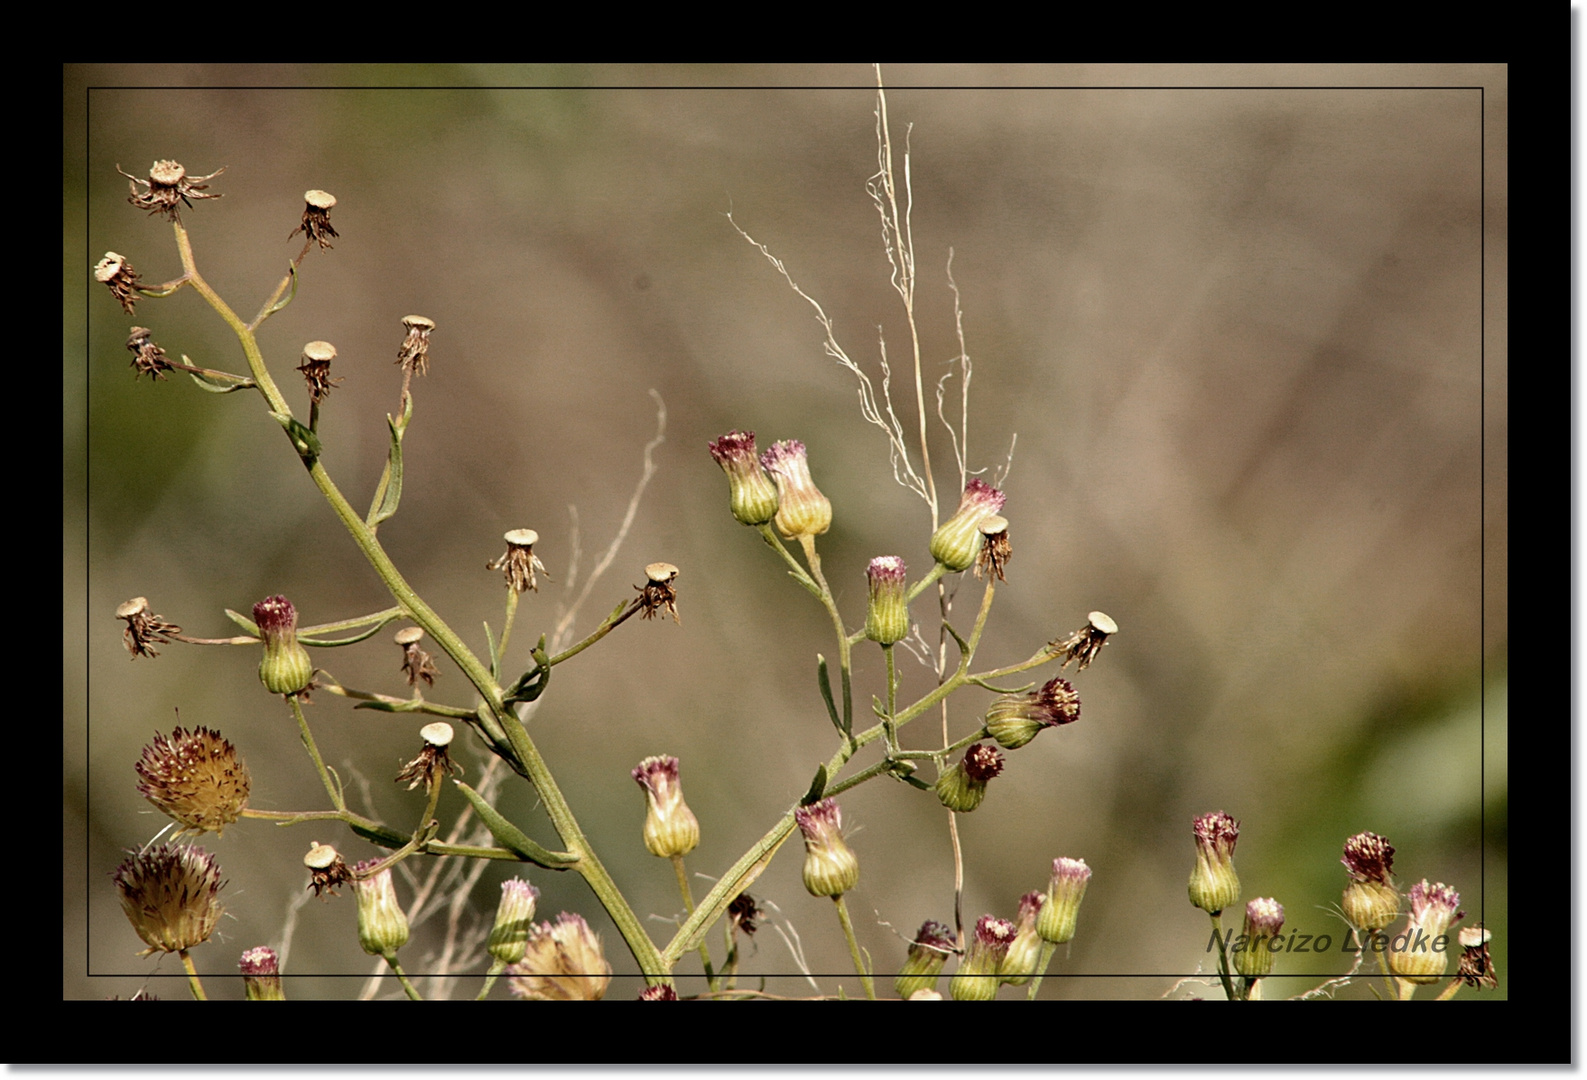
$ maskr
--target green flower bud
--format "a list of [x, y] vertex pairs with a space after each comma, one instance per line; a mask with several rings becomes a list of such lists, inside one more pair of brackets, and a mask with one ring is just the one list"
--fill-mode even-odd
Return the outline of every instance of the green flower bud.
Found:
[[501, 896], [493, 927], [488, 940], [488, 950], [493, 959], [508, 964], [518, 963], [524, 957], [539, 894], [538, 889], [520, 878], [511, 878], [502, 883]]
[[1247, 978], [1260, 978], [1272, 973], [1275, 954], [1268, 944], [1278, 937], [1284, 921], [1284, 909], [1275, 899], [1258, 897], [1247, 904], [1242, 937], [1238, 939], [1233, 952], [1233, 967], [1237, 973]]
[[1007, 695], [995, 701], [984, 720], [988, 734], [1006, 749], [1017, 749], [1027, 744], [1046, 728], [1076, 722], [1080, 716], [1081, 702], [1072, 685], [1061, 677], [1055, 677], [1036, 691], [1021, 695]]
[[1004, 958], [1017, 933], [1015, 923], [986, 914], [977, 922], [974, 934], [967, 944], [966, 953], [950, 984], [950, 995], [953, 1000], [995, 1000], [1000, 981], [1000, 974]]
[[708, 444], [711, 454], [727, 475], [730, 483], [730, 505], [734, 518], [746, 525], [757, 526], [771, 521], [777, 513], [779, 503], [777, 490], [762, 470], [756, 455], [755, 436], [753, 432], [733, 431]]
[[1407, 929], [1392, 939], [1389, 948], [1389, 966], [1395, 976], [1413, 984], [1429, 986], [1444, 976], [1449, 953], [1448, 931], [1451, 924], [1463, 915], [1459, 910], [1459, 894], [1451, 887], [1441, 883], [1431, 885], [1424, 879], [1409, 889], [1410, 918]]
[[857, 858], [841, 836], [841, 811], [835, 800], [828, 798], [811, 805], [798, 807], [795, 811], [795, 818], [803, 836], [807, 852], [803, 870], [803, 882], [813, 896], [837, 896], [852, 889], [858, 881], [859, 869]]
[[643, 837], [647, 850], [659, 857], [682, 856], [693, 850], [699, 842], [700, 828], [697, 819], [684, 801], [679, 780], [679, 760], [669, 756], [656, 756], [645, 759], [630, 772], [644, 790], [647, 802], [647, 814], [643, 829]]
[[1238, 837], [1239, 823], [1223, 812], [1212, 812], [1197, 818], [1194, 823], [1196, 850], [1196, 863], [1189, 881], [1189, 896], [1193, 905], [1215, 915], [1238, 901], [1240, 896], [1240, 883], [1232, 863], [1232, 857]]
[[1055, 944], [1064, 944], [1075, 936], [1079, 908], [1092, 872], [1083, 860], [1059, 858], [1054, 860], [1051, 879], [1045, 902], [1038, 916], [1036, 930], [1042, 940]]
[[892, 645], [908, 636], [911, 629], [906, 596], [906, 567], [903, 559], [896, 556], [882, 556], [872, 559], [867, 570], [869, 596], [865, 632], [867, 638], [883, 645]]
[[1346, 841], [1341, 862], [1347, 867], [1351, 880], [1344, 891], [1341, 908], [1348, 922], [1359, 930], [1382, 930], [1398, 917], [1400, 899], [1391, 879], [1393, 848], [1384, 837], [1364, 831]]
[[239, 969], [244, 978], [245, 1000], [285, 1000], [280, 974], [278, 957], [274, 950], [261, 946], [244, 951], [239, 961]]
[[959, 813], [967, 813], [976, 809], [983, 800], [988, 781], [1000, 774], [1004, 765], [1003, 756], [994, 748], [984, 743], [976, 743], [967, 749], [962, 760], [951, 769], [945, 771], [936, 782], [935, 790], [940, 802], [949, 809]]
[[260, 679], [271, 694], [296, 695], [309, 687], [314, 673], [314, 665], [306, 650], [296, 639], [297, 614], [291, 602], [283, 596], [277, 595], [255, 603], [253, 617], [263, 640], [266, 652], [259, 669]]
[[352, 886], [357, 900], [357, 920], [360, 945], [367, 954], [382, 956], [394, 953], [406, 944], [409, 938], [409, 927], [406, 916], [396, 896], [391, 869], [387, 868], [371, 876], [363, 876], [381, 860], [372, 859], [356, 864], [353, 868]]
[[935, 991], [938, 978], [948, 956], [957, 951], [954, 932], [943, 924], [927, 920], [921, 927], [909, 949], [907, 957], [895, 981], [895, 990], [899, 997], [906, 1000], [923, 990]]
[[775, 442], [759, 456], [760, 463], [775, 483], [778, 494], [778, 506], [774, 522], [780, 534], [787, 539], [825, 534], [831, 526], [832, 512], [830, 500], [816, 488], [811, 478], [805, 445], [797, 440]]
[[983, 536], [979, 527], [983, 520], [999, 513], [1006, 499], [1006, 494], [977, 478], [971, 478], [966, 484], [959, 508], [952, 517], [938, 528], [931, 538], [929, 548], [934, 559], [946, 566], [949, 571], [958, 572], [968, 569], [975, 563], [983, 542]]
[[1038, 971], [1043, 943], [1037, 932], [1039, 913], [1045, 908], [1046, 896], [1042, 891], [1034, 890], [1021, 897], [1015, 935], [1001, 965], [1002, 982], [1013, 985], [1025, 985]]

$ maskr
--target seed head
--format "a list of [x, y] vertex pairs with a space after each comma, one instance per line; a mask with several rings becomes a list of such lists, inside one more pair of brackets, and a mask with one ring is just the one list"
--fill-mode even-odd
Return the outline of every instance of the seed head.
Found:
[[213, 857], [201, 848], [167, 843], [131, 856], [118, 867], [113, 876], [123, 909], [137, 934], [149, 946], [138, 955], [147, 956], [158, 951], [170, 953], [184, 951], [210, 938], [224, 910], [218, 902], [218, 894], [224, 883]]
[[531, 529], [512, 529], [503, 535], [508, 547], [503, 555], [486, 565], [487, 569], [503, 571], [507, 586], [520, 595], [527, 591], [539, 591], [535, 572], [546, 573], [546, 569], [533, 551], [533, 546], [538, 540], [538, 533]]
[[998, 515], [992, 515], [982, 520], [978, 528], [984, 539], [975, 563], [974, 572], [977, 579], [995, 574], [999, 581], [1006, 581], [1003, 570], [1011, 555], [1011, 547], [1008, 536], [1008, 520]]
[[437, 325], [430, 319], [421, 315], [408, 315], [401, 320], [406, 332], [396, 363], [422, 376], [427, 373], [429, 337]]
[[647, 564], [645, 571], [648, 580], [645, 585], [635, 587], [640, 593], [641, 615], [642, 619], [650, 619], [663, 609], [670, 613], [676, 623], [681, 624], [676, 607], [677, 594], [674, 582], [679, 572], [677, 566], [664, 562]]
[[135, 768], [140, 778], [137, 789], [150, 802], [182, 826], [177, 835], [213, 831], [221, 835], [225, 826], [237, 820], [246, 804], [250, 787], [249, 773], [233, 745], [217, 732], [200, 727], [189, 733], [178, 726], [169, 737], [157, 733], [152, 743], [144, 748]]
[[225, 166], [206, 176], [189, 177], [181, 163], [170, 160], [160, 160], [153, 163], [146, 180], [134, 176], [117, 167], [117, 171], [129, 179], [129, 202], [140, 209], [146, 209], [152, 214], [162, 214], [172, 221], [179, 221], [180, 205], [193, 206], [190, 200], [218, 198], [219, 194], [207, 193], [208, 181], [225, 171]]
[[421, 678], [427, 685], [433, 686], [435, 679], [439, 674], [429, 654], [422, 649], [419, 644], [423, 637], [423, 630], [416, 626], [409, 626], [398, 631], [394, 636], [394, 641], [403, 651], [403, 662], [401, 666], [410, 687], [415, 687]]
[[605, 958], [600, 941], [580, 915], [563, 912], [555, 922], [537, 924], [530, 929], [524, 959], [508, 968], [511, 990], [515, 996], [533, 1000], [601, 1000], [610, 984], [612, 968]]
[[156, 657], [160, 654], [152, 647], [154, 643], [168, 643], [173, 635], [182, 633], [179, 626], [165, 622], [161, 616], [152, 614], [147, 599], [143, 597], [136, 597], [119, 605], [116, 610], [116, 617], [125, 620], [128, 624], [123, 633], [124, 643], [134, 659], [139, 656]]
[[1063, 639], [1049, 643], [1048, 649], [1055, 654], [1064, 656], [1062, 667], [1066, 668], [1069, 663], [1078, 661], [1078, 670], [1085, 670], [1096, 657], [1109, 636], [1117, 632], [1118, 627], [1115, 621], [1102, 611], [1089, 612], [1087, 625]]
[[147, 328], [134, 326], [131, 330], [126, 345], [127, 349], [135, 354], [131, 364], [135, 371], [135, 378], [147, 373], [156, 380], [165, 380], [164, 372], [174, 369], [163, 349], [152, 341], [152, 331]]
[[302, 861], [311, 872], [311, 880], [308, 887], [314, 890], [316, 897], [321, 897], [322, 892], [328, 891], [331, 896], [339, 895], [337, 887], [352, 880], [352, 871], [334, 847], [311, 841], [311, 848]]
[[318, 243], [322, 250], [330, 248], [329, 240], [339, 235], [329, 221], [329, 212], [336, 204], [336, 198], [329, 193], [318, 189], [313, 189], [304, 193], [305, 207], [300, 224], [289, 235], [288, 239], [300, 232], [304, 232], [310, 242]]
[[94, 273], [96, 280], [106, 285], [125, 313], [129, 315], [134, 315], [137, 291], [141, 286], [139, 275], [126, 258], [116, 252], [108, 252], [95, 266]]
[[303, 374], [313, 403], [318, 404], [327, 398], [332, 388], [345, 380], [338, 378], [334, 379], [329, 376], [331, 363], [336, 356], [336, 349], [328, 341], [312, 341], [303, 346], [302, 361], [297, 369]]

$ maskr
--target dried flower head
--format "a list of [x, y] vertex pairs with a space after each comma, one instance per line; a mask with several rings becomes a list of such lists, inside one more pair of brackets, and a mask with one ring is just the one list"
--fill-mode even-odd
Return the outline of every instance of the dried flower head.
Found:
[[538, 533], [531, 529], [512, 529], [503, 535], [508, 547], [503, 555], [486, 565], [487, 569], [504, 571], [507, 586], [519, 594], [529, 591], [539, 591], [535, 572], [546, 573], [546, 569], [533, 551], [533, 546], [538, 540]]
[[810, 805], [798, 807], [795, 811], [795, 819], [806, 845], [806, 858], [803, 868], [803, 882], [813, 896], [837, 896], [854, 888], [860, 873], [857, 858], [845, 842], [841, 832], [841, 809], [833, 798], [827, 798]]
[[1049, 643], [1048, 649], [1055, 654], [1064, 656], [1062, 667], [1066, 668], [1072, 662], [1078, 661], [1078, 670], [1085, 670], [1096, 657], [1109, 636], [1119, 631], [1116, 622], [1102, 611], [1089, 612], [1087, 625], [1063, 639]]
[[439, 673], [429, 654], [422, 649], [419, 644], [423, 637], [423, 630], [416, 626], [409, 626], [398, 631], [394, 636], [394, 641], [403, 650], [403, 662], [401, 666], [410, 687], [416, 687], [420, 679], [432, 687]]
[[408, 315], [401, 320], [406, 332], [396, 363], [421, 376], [427, 373], [429, 337], [437, 325], [430, 319], [421, 315]]
[[312, 341], [304, 345], [301, 356], [303, 360], [297, 368], [304, 376], [312, 402], [318, 404], [327, 398], [332, 388], [345, 380], [330, 378], [330, 367], [337, 354], [333, 344], [323, 341]]
[[513, 995], [532, 1000], [600, 1000], [610, 984], [612, 969], [606, 960], [599, 940], [580, 915], [563, 912], [555, 922], [537, 924], [531, 928], [524, 958], [507, 969]]
[[957, 951], [956, 937], [952, 929], [941, 923], [929, 920], [923, 923], [909, 947], [908, 954], [894, 983], [895, 992], [903, 999], [909, 999], [923, 990], [935, 990], [938, 977], [948, 957]]
[[985, 719], [987, 732], [1005, 749], [1017, 749], [1027, 744], [1046, 728], [1075, 722], [1080, 718], [1081, 702], [1078, 694], [1067, 680], [1056, 676], [1037, 690], [1026, 694], [1005, 695], [994, 702]]
[[977, 579], [995, 574], [999, 581], [1006, 581], [1003, 570], [1011, 555], [1011, 545], [1008, 538], [1008, 520], [998, 515], [992, 515], [982, 520], [978, 528], [982, 535], [983, 542], [974, 567], [974, 573]]
[[741, 893], [728, 905], [728, 916], [735, 930], [741, 930], [747, 935], [752, 937], [759, 928], [758, 921], [764, 914], [752, 896], [747, 893]]
[[1444, 883], [1431, 884], [1424, 879], [1409, 889], [1410, 916], [1407, 929], [1393, 938], [1397, 946], [1403, 939], [1404, 947], [1390, 948], [1389, 965], [1394, 975], [1412, 984], [1429, 986], [1443, 976], [1446, 969], [1448, 953], [1448, 929], [1465, 914], [1459, 910], [1459, 893]]
[[675, 623], [682, 625], [676, 607], [677, 594], [674, 582], [679, 572], [677, 566], [664, 562], [647, 564], [645, 571], [648, 580], [643, 587], [635, 586], [640, 592], [641, 618], [648, 619], [655, 617], [658, 612], [664, 609], [674, 618]]
[[777, 490], [763, 471], [757, 456], [754, 432], [745, 432], [734, 430], [707, 445], [713, 458], [724, 470], [730, 482], [730, 509], [735, 519], [745, 525], [756, 526], [772, 521], [777, 512], [779, 503]]
[[[208, 182], [225, 170], [225, 166], [206, 176], [188, 176], [184, 166], [174, 160], [158, 160], [152, 165], [146, 181], [116, 167], [118, 172], [129, 179], [129, 202], [136, 207], [165, 215], [170, 221], [179, 221], [180, 203], [192, 207], [191, 199], [204, 199], [219, 198], [219, 194], [207, 193]], [[145, 189], [139, 192], [139, 184]]]
[[932, 557], [952, 572], [960, 572], [970, 568], [977, 560], [984, 538], [979, 526], [986, 518], [998, 515], [1006, 501], [1006, 494], [978, 478], [972, 477], [966, 483], [959, 506], [953, 516], [933, 533], [928, 546]]
[[288, 239], [300, 232], [304, 232], [309, 242], [317, 243], [322, 250], [330, 248], [329, 240], [339, 235], [329, 221], [329, 212], [336, 204], [336, 198], [329, 193], [318, 189], [312, 189], [304, 193], [305, 207], [300, 224], [289, 235]]
[[1193, 828], [1196, 850], [1196, 863], [1189, 881], [1189, 897], [1194, 906], [1215, 915], [1239, 900], [1240, 882], [1231, 861], [1239, 834], [1239, 823], [1222, 811], [1205, 814], [1195, 819]]
[[281, 979], [278, 953], [268, 947], [260, 946], [245, 951], [240, 957], [238, 967], [244, 979], [246, 1000], [285, 1000]]
[[1343, 893], [1341, 908], [1348, 923], [1359, 930], [1381, 930], [1398, 918], [1400, 899], [1391, 876], [1394, 849], [1384, 837], [1368, 831], [1351, 837], [1345, 842], [1342, 863], [1347, 869], [1350, 879]]
[[1017, 934], [1017, 928], [1013, 922], [985, 914], [977, 923], [973, 935], [967, 943], [964, 957], [950, 984], [950, 993], [953, 1000], [994, 1000], [997, 993], [1003, 961]]
[[405, 766], [395, 779], [398, 784], [408, 780], [408, 790], [412, 790], [422, 783], [428, 790], [454, 770], [461, 772], [461, 766], [450, 759], [448, 748], [454, 734], [453, 727], [442, 720], [425, 725], [420, 731], [423, 745], [418, 755]]
[[154, 643], [168, 643], [173, 636], [181, 633], [181, 627], [163, 621], [163, 617], [151, 613], [148, 601], [143, 597], [136, 597], [119, 605], [116, 611], [116, 617], [125, 620], [128, 624], [123, 633], [124, 643], [134, 659], [139, 656], [156, 657], [160, 654], [152, 647]]
[[163, 349], [152, 341], [152, 331], [147, 328], [133, 326], [125, 347], [135, 355], [130, 365], [135, 369], [135, 378], [147, 373], [157, 380], [165, 379], [164, 372], [174, 368]]
[[974, 811], [983, 801], [988, 781], [1003, 771], [1004, 757], [994, 746], [978, 742], [967, 749], [960, 763], [942, 773], [934, 787], [940, 802], [950, 810], [961, 813]]
[[1463, 928], [1458, 933], [1457, 938], [1463, 950], [1456, 975], [1466, 986], [1476, 989], [1497, 989], [1498, 981], [1489, 950], [1490, 932], [1479, 923], [1472, 926]]
[[684, 856], [698, 845], [700, 834], [699, 822], [684, 800], [679, 779], [679, 760], [670, 756], [652, 756], [644, 759], [630, 773], [645, 792], [647, 812], [642, 832], [645, 845], [650, 853], [659, 857]]
[[766, 473], [772, 478], [778, 493], [778, 508], [773, 520], [780, 534], [785, 538], [810, 537], [826, 533], [831, 526], [832, 512], [830, 500], [816, 488], [811, 475], [805, 446], [799, 439], [775, 442], [758, 457]]
[[125, 313], [131, 315], [135, 313], [136, 293], [141, 287], [139, 274], [125, 257], [115, 252], [109, 252], [95, 265], [94, 274], [96, 280], [107, 286]]
[[327, 891], [333, 896], [339, 895], [337, 887], [352, 880], [352, 871], [334, 847], [311, 841], [311, 848], [302, 861], [311, 873], [311, 880], [308, 887], [314, 890], [316, 897]]
[[189, 733], [178, 726], [169, 737], [157, 733], [152, 743], [144, 748], [135, 768], [140, 778], [137, 791], [182, 826], [177, 835], [213, 831], [220, 835], [225, 826], [237, 820], [247, 802], [251, 779], [234, 746], [217, 732], [200, 727]]
[[213, 857], [201, 848], [167, 843], [156, 848], [133, 854], [116, 869], [113, 876], [123, 909], [137, 934], [149, 946], [138, 955], [147, 956], [155, 952], [181, 952], [207, 940], [213, 933], [224, 910], [218, 902], [218, 894], [224, 883]]

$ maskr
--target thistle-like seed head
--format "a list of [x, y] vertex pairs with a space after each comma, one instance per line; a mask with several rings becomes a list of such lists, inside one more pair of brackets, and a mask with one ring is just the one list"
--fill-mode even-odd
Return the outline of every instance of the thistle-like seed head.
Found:
[[123, 909], [137, 934], [148, 947], [139, 954], [145, 957], [155, 952], [181, 952], [210, 939], [224, 910], [218, 901], [218, 893], [224, 885], [213, 856], [200, 848], [169, 843], [132, 855], [119, 866], [113, 876]]
[[135, 768], [140, 778], [137, 789], [150, 802], [182, 826], [177, 835], [213, 831], [220, 835], [225, 826], [237, 820], [248, 800], [251, 778], [234, 745], [215, 732], [201, 727], [189, 732], [178, 726], [169, 737], [156, 733], [153, 742], [144, 748]]

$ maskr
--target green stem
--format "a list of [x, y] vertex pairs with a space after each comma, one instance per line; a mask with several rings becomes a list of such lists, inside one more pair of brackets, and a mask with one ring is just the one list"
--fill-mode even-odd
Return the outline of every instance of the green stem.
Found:
[[195, 967], [187, 950], [183, 949], [177, 951], [187, 973], [191, 990], [196, 1000], [207, 1001], [207, 997]]
[[422, 999], [419, 993], [409, 980], [399, 964], [394, 950], [388, 950], [383, 954], [383, 958], [397, 976], [405, 992], [410, 999], [417, 1001]]
[[[677, 879], [681, 895], [687, 911], [692, 915], [695, 907], [682, 855], [672, 855], [671, 860]], [[713, 966], [709, 947], [703, 935], [697, 950], [701, 959], [709, 988], [713, 993], [721, 988]]]
[[1214, 912], [1210, 914], [1214, 932], [1213, 936], [1218, 946], [1218, 963], [1220, 979], [1225, 990], [1228, 1000], [1237, 1000], [1236, 992], [1234, 988], [1230, 974], [1227, 953], [1221, 923], [1221, 912]]
[[876, 1000], [874, 983], [866, 968], [855, 937], [850, 917], [842, 893], [833, 897], [838, 915], [852, 959], [858, 973], [867, 998], [872, 1001]]
[[334, 806], [343, 812], [346, 808], [342, 794], [338, 786], [333, 783], [310, 730], [301, 706], [298, 695], [289, 695], [289, 700], [300, 730], [301, 738], [311, 757]]
[[485, 1000], [499, 977], [509, 965], [504, 961], [493, 958], [487, 973], [481, 990], [475, 1000], [481, 1001]]
[[514, 588], [510, 587], [506, 590], [507, 596], [503, 627], [496, 651], [498, 659], [505, 657], [508, 642], [513, 625], [519, 598], [519, 592]]
[[1040, 953], [1036, 971], [1031, 980], [1026, 1000], [1037, 1001], [1037, 994], [1056, 948], [1056, 944], [1044, 940]]

